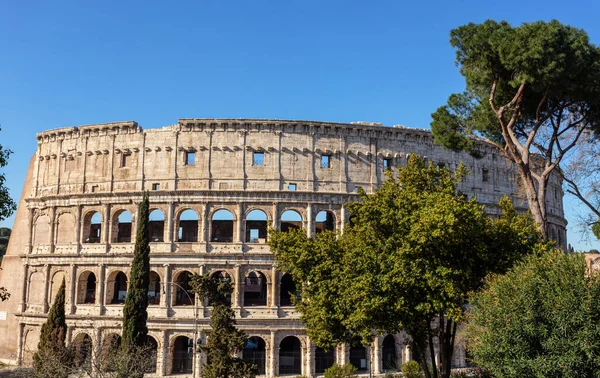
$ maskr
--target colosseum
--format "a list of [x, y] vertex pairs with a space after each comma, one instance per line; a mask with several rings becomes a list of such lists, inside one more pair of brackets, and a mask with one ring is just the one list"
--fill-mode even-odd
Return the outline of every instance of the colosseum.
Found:
[[[464, 161], [471, 172], [459, 189], [484, 203], [489, 214], [497, 214], [496, 200], [507, 193], [522, 210], [525, 206], [518, 194], [514, 168], [496, 152], [484, 145], [477, 146], [485, 157], [478, 159], [434, 145], [430, 131], [362, 122], [341, 123], [255, 119], [180, 119], [176, 125], [144, 130], [135, 122], [121, 122], [55, 129], [37, 134], [38, 149], [30, 161], [8, 249], [0, 273], [0, 284], [11, 292], [10, 300], [0, 303], [0, 360], [10, 363], [28, 364], [39, 339], [39, 331], [63, 277], [67, 284], [68, 342], [79, 347], [90, 346], [96, 351], [105, 350], [120, 333], [122, 311], [135, 239], [136, 213], [144, 191], [150, 191], [151, 277], [148, 330], [156, 349], [156, 365], [152, 376], [200, 376], [203, 356], [187, 349], [189, 341], [205, 339], [210, 309], [188, 292], [188, 273], [215, 274], [233, 279], [235, 290], [230, 300], [240, 328], [252, 337], [241, 355], [257, 364], [261, 376], [269, 377], [289, 375], [320, 376], [333, 362], [355, 364], [360, 374], [382, 374], [415, 357], [405, 334], [381, 335], [368, 347], [341, 345], [335, 350], [325, 351], [312, 344], [289, 299], [295, 285], [291, 276], [279, 270], [266, 242], [268, 226], [281, 230], [302, 227], [309, 237], [326, 229], [343, 232], [348, 216], [345, 203], [356, 200], [358, 187], [373, 193], [382, 182], [386, 170], [394, 171], [405, 163], [409, 154], [416, 153], [439, 165], [453, 168]], [[564, 247], [566, 243], [561, 183], [555, 176], [549, 186], [548, 207], [551, 223], [550, 235]], [[464, 364], [464, 353], [457, 350], [455, 365]]]

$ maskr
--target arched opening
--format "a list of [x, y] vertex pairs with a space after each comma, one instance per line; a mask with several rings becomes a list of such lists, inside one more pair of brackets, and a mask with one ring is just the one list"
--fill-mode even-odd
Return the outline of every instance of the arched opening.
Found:
[[79, 333], [76, 337], [73, 342], [74, 352], [75, 350], [74, 362], [76, 367], [80, 367], [85, 366], [90, 364], [93, 350], [92, 347], [92, 339], [88, 334], [84, 333]]
[[76, 237], [75, 232], [76, 228], [75, 223], [75, 217], [70, 213], [63, 213], [58, 216], [56, 242], [58, 244], [69, 244], [76, 243]]
[[[49, 304], [51, 305], [53, 304], [57, 294], [64, 279], [65, 281], [65, 288], [66, 294], [68, 289], [67, 288], [69, 287], [66, 282], [66, 275], [64, 271], [57, 271], [53, 276], [51, 282], [50, 294], [48, 300], [49, 298]], [[68, 297], [68, 295], [65, 296]]]
[[257, 365], [257, 375], [265, 375], [266, 346], [265, 342], [262, 338], [255, 336], [251, 336], [247, 341], [244, 347], [243, 352], [243, 360], [251, 364]]
[[234, 219], [233, 214], [229, 211], [224, 209], [220, 209], [213, 214], [211, 224], [211, 242], [233, 242], [233, 233]]
[[112, 231], [113, 229], [112, 243], [127, 243], [131, 242], [132, 220], [132, 216], [130, 212], [126, 210], [122, 210], [114, 214], [113, 220], [113, 224]]
[[332, 366], [335, 362], [334, 349], [327, 351], [319, 347], [315, 348], [315, 372], [318, 374], [324, 374], [325, 370]]
[[41, 272], [34, 272], [29, 276], [28, 295], [28, 305], [40, 305], [44, 304], [44, 295], [46, 288], [45, 283], [46, 285], [45, 275]]
[[178, 222], [178, 242], [197, 242], [198, 238], [198, 215], [194, 210], [188, 209], [182, 212], [179, 217]]
[[292, 300], [292, 295], [298, 297], [298, 293], [296, 289], [296, 285], [292, 277], [289, 273], [285, 273], [281, 278], [280, 287], [280, 306], [289, 306], [293, 305]]
[[[220, 281], [222, 281], [226, 280], [232, 283], [233, 285], [233, 281], [228, 273], [224, 271], [216, 271], [212, 273], [210, 275]], [[231, 306], [232, 302], [231, 293], [228, 293], [220, 298], [217, 302], [220, 304], [225, 304], [223, 305]]]
[[384, 339], [382, 345], [382, 366], [385, 371], [394, 371], [399, 370], [399, 365], [397, 359], [395, 340], [392, 335], [387, 335]]
[[125, 302], [127, 291], [127, 277], [122, 271], [111, 272], [107, 281], [107, 291], [106, 296], [107, 300], [107, 304], [121, 304]]
[[100, 243], [101, 239], [102, 217], [99, 212], [90, 212], [84, 217], [83, 236], [83, 243]]
[[245, 279], [244, 296], [244, 306], [267, 306], [267, 281], [265, 276], [260, 272], [252, 271], [247, 274]]
[[350, 357], [349, 361], [357, 370], [357, 372], [363, 372], [367, 371], [367, 352], [365, 347], [361, 345], [356, 346], [352, 346], [350, 349]]
[[172, 363], [171, 368], [171, 374], [188, 374], [192, 373], [193, 365], [193, 355], [192, 350], [188, 350], [188, 344], [191, 344], [191, 339], [187, 337], [183, 336], [178, 336], [173, 343], [171, 350], [171, 359]]
[[146, 344], [147, 350], [147, 354], [146, 358], [149, 363], [145, 372], [148, 373], [155, 373], [157, 369], [157, 359], [158, 345], [156, 340], [151, 336], [147, 336]]
[[156, 209], [149, 213], [149, 221], [148, 225], [149, 237], [150, 242], [164, 242], [164, 215], [162, 211], [158, 209]]
[[41, 215], [35, 220], [33, 235], [34, 233], [33, 241], [35, 245], [44, 245], [50, 243], [50, 220], [49, 216], [45, 215]]
[[195, 302], [195, 294], [191, 292], [190, 280], [192, 275], [189, 271], [181, 271], [177, 276], [174, 287], [175, 287], [175, 296], [173, 306], [180, 306], [193, 305]]
[[264, 211], [258, 210], [253, 210], [246, 216], [246, 236], [245, 241], [251, 243], [265, 243], [267, 238], [267, 228], [268, 230], [267, 216]]
[[335, 219], [332, 213], [328, 211], [322, 211], [317, 214], [315, 224], [315, 233], [320, 233], [324, 231], [335, 231]]
[[77, 302], [79, 304], [94, 304], [96, 301], [95, 295], [96, 293], [96, 279], [95, 274], [89, 271], [84, 271], [79, 277], [78, 283]]
[[286, 210], [282, 215], [280, 219], [281, 223], [280, 229], [282, 232], [286, 232], [292, 229], [302, 229], [302, 219], [301, 215], [297, 212], [293, 210]]
[[160, 277], [155, 271], [151, 271], [150, 274], [148, 290], [148, 305], [160, 305], [161, 282]]
[[288, 336], [281, 341], [279, 351], [279, 375], [301, 375], [301, 370], [302, 359], [301, 356], [301, 344], [297, 337], [292, 336]]

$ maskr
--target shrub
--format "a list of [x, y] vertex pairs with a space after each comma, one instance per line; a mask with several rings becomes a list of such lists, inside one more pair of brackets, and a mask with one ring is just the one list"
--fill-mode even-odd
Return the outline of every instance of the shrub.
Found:
[[401, 370], [404, 377], [405, 378], [423, 378], [424, 376], [421, 367], [418, 362], [417, 362], [413, 360], [403, 364]]
[[324, 375], [325, 378], [355, 378], [356, 376], [355, 371], [356, 373], [356, 368], [352, 365], [348, 363], [342, 366], [338, 364], [334, 364], [329, 368], [325, 370]]

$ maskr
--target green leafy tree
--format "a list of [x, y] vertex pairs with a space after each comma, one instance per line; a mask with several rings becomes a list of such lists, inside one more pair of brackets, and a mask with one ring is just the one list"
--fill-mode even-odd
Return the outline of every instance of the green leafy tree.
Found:
[[[121, 351], [128, 354], [132, 346], [143, 347], [147, 342], [147, 335], [148, 331], [147, 326], [148, 289], [150, 272], [150, 253], [148, 223], [149, 223], [149, 200], [147, 191], [144, 195], [138, 211], [136, 240], [130, 276], [130, 281], [123, 311], [123, 326]], [[142, 377], [143, 373], [138, 371], [134, 377]], [[125, 377], [125, 375], [120, 374], [120, 376]], [[126, 377], [133, 377], [129, 375]]]
[[[306, 238], [305, 231], [271, 232], [269, 244], [281, 268], [291, 273], [296, 281], [302, 298], [295, 303], [312, 341], [322, 348], [329, 349], [340, 343], [347, 343], [360, 336], [365, 346], [371, 341], [374, 333], [394, 333], [404, 330], [412, 337], [413, 345], [421, 356], [429, 355], [434, 366], [434, 337], [439, 343], [441, 376], [449, 377], [457, 323], [463, 320], [467, 293], [477, 289], [488, 272], [505, 271], [516, 260], [530, 251], [540, 239], [532, 219], [517, 214], [507, 198], [500, 202], [503, 214], [499, 221], [489, 218], [475, 199], [469, 199], [457, 192], [456, 186], [466, 173], [462, 164], [455, 174], [444, 168], [439, 169], [412, 154], [405, 167], [399, 168], [397, 181], [390, 174], [378, 192], [370, 195], [360, 192], [361, 201], [348, 204], [352, 222], [341, 235], [325, 232], [317, 234], [315, 239]], [[426, 376], [438, 377], [437, 368], [430, 374], [427, 360], [422, 357], [421, 362]]]
[[356, 369], [353, 365], [348, 363], [344, 365], [335, 364], [325, 370], [324, 375], [325, 378], [355, 378], [357, 377], [356, 373]]
[[[17, 207], [15, 202], [11, 198], [8, 191], [8, 188], [5, 186], [6, 178], [4, 173], [0, 173], [0, 221], [1, 221], [9, 217], [15, 211]], [[0, 168], [4, 167], [8, 164], [8, 160], [12, 152], [10, 149], [3, 148], [0, 144]], [[0, 301], [8, 300], [10, 294], [4, 287], [0, 287]], [[1, 256], [4, 253], [0, 253], [0, 262], [1, 260]], [[10, 229], [8, 234], [10, 236]]]
[[73, 363], [73, 354], [70, 349], [66, 347], [65, 342], [67, 330], [67, 326], [65, 318], [65, 281], [64, 278], [54, 300], [54, 302], [48, 314], [47, 320], [42, 326], [38, 345], [38, 349], [33, 356], [34, 376], [41, 378], [67, 378], [70, 374]]
[[256, 374], [256, 367], [235, 356], [243, 349], [248, 339], [246, 334], [236, 328], [235, 313], [230, 307], [223, 303], [224, 298], [231, 294], [232, 286], [229, 280], [220, 279], [206, 275], [202, 277], [196, 274], [192, 277], [191, 285], [194, 292], [199, 294], [202, 301], [206, 301], [213, 306], [210, 317], [211, 328], [207, 332], [207, 343], [200, 348], [207, 355], [207, 362], [203, 364], [203, 370], [202, 377], [207, 378], [254, 378]]
[[476, 364], [489, 369], [493, 376], [500, 378], [555, 377], [600, 377], [600, 360], [598, 356], [600, 348], [600, 280], [597, 274], [589, 274], [583, 255], [565, 254], [558, 250], [538, 255], [531, 255], [504, 275], [493, 275], [487, 279], [483, 289], [471, 297], [471, 307], [467, 332], [468, 348]]
[[557, 21], [527, 23], [514, 27], [507, 23], [488, 20], [481, 24], [471, 23], [452, 30], [450, 34], [450, 43], [456, 50], [456, 62], [466, 80], [465, 93], [451, 95], [446, 105], [439, 108], [433, 113], [431, 126], [435, 141], [454, 150], [468, 150], [476, 154], [480, 153], [475, 142], [482, 142], [496, 149], [515, 164], [531, 212], [543, 236], [547, 237], [546, 193], [550, 176], [583, 136], [590, 136], [599, 131], [600, 111], [600, 49], [589, 42], [588, 36], [583, 30], [564, 25]]

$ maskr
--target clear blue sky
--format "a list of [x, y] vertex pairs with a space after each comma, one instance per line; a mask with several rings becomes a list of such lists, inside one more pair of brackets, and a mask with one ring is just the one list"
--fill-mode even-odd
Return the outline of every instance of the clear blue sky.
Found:
[[[448, 42], [450, 29], [469, 22], [481, 22], [487, 19], [506, 20], [514, 24], [530, 21], [555, 19], [587, 30], [593, 43], [600, 44], [600, 1], [505, 1], [499, 2], [468, 0], [440, 1], [289, 1], [208, 1], [6, 1], [0, 2], [0, 144], [15, 151], [5, 170], [12, 196], [19, 199], [29, 159], [36, 149], [35, 133], [51, 128], [113, 121], [134, 120], [146, 128], [170, 125], [185, 117], [247, 117], [318, 120], [348, 122], [361, 120], [428, 128], [431, 113], [446, 101], [449, 94], [463, 90], [464, 83], [454, 64], [454, 53]], [[581, 249], [600, 248], [600, 243], [582, 244], [573, 226], [577, 219], [570, 213], [569, 242]], [[565, 206], [571, 209], [576, 202], [566, 199]], [[12, 218], [0, 224], [11, 227]]]

